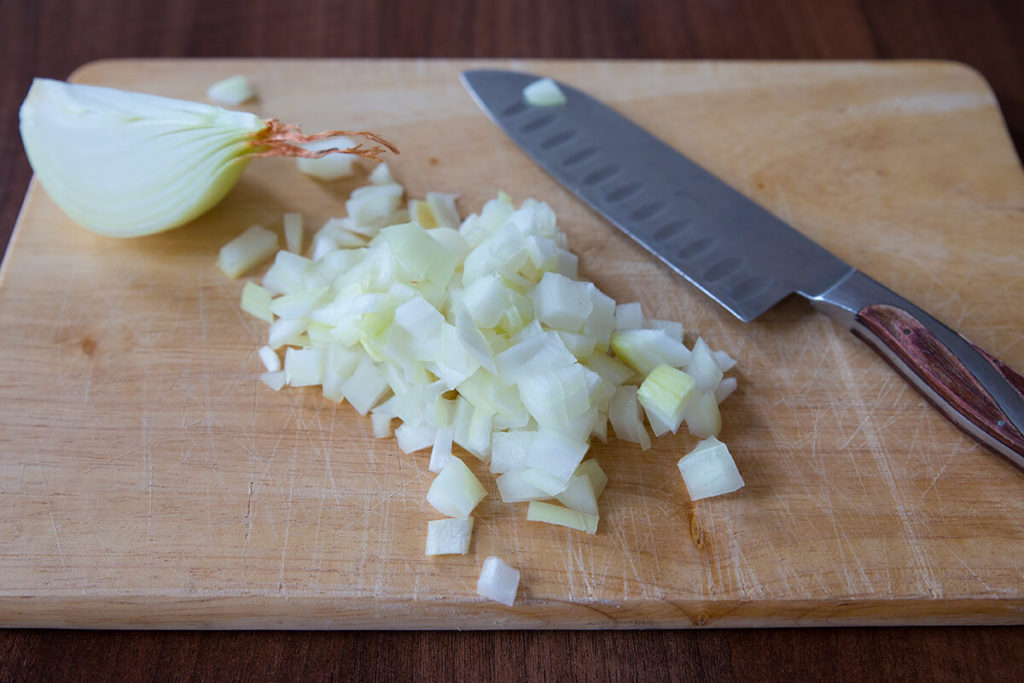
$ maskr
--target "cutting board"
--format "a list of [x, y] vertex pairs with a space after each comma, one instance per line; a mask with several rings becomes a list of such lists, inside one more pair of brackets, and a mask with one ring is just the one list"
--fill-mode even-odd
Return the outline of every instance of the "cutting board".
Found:
[[[1024, 622], [1024, 474], [954, 429], [867, 348], [800, 300], [787, 300], [752, 324], [738, 322], [587, 209], [530, 162], [474, 105], [457, 80], [461, 69], [482, 65], [523, 69], [559, 78], [607, 101], [848, 261], [925, 308], [1018, 370], [1024, 369], [1024, 176], [991, 91], [978, 74], [960, 65], [940, 62], [828, 63], [333, 60], [131, 61], [94, 62], [74, 73], [73, 80], [199, 100], [213, 81], [239, 72], [248, 75], [260, 93], [251, 110], [314, 129], [374, 129], [401, 147], [390, 166], [413, 198], [430, 191], [457, 192], [463, 216], [500, 191], [551, 203], [586, 276], [619, 302], [640, 301], [649, 316], [682, 321], [690, 344], [698, 334], [738, 358], [739, 390], [723, 404], [723, 431], [747, 486], [727, 496], [691, 503], [675, 463], [696, 441], [684, 434], [659, 438], [649, 452], [614, 439], [591, 448], [609, 477], [597, 535], [526, 521], [524, 505], [503, 505], [486, 467], [467, 457], [490, 494], [479, 506], [471, 549], [466, 556], [424, 557], [425, 523], [440, 516], [424, 500], [431, 478], [426, 453], [402, 454], [393, 439], [373, 439], [369, 420], [307, 388], [274, 392], [257, 380], [266, 325], [238, 310], [243, 281], [225, 278], [214, 265], [219, 247], [254, 222], [280, 231], [283, 211], [301, 211], [311, 227], [342, 213], [344, 199], [365, 177], [325, 184], [301, 175], [290, 160], [257, 160], [222, 204], [187, 227], [131, 241], [98, 237], [70, 222], [33, 181], [0, 274], [0, 626], [232, 628], [584, 628]], [[483, 559], [495, 554], [522, 572], [515, 606], [486, 601], [474, 592]]]

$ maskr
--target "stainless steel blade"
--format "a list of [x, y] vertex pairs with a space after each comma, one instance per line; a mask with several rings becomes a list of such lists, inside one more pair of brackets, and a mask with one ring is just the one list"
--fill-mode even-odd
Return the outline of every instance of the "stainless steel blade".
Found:
[[560, 106], [532, 106], [524, 100], [523, 89], [540, 77], [531, 74], [494, 70], [475, 70], [462, 73], [463, 83], [484, 111], [544, 169], [625, 233], [745, 322], [752, 320], [792, 292], [815, 298], [852, 272], [853, 268], [608, 106], [567, 85], [558, 83], [568, 101]]

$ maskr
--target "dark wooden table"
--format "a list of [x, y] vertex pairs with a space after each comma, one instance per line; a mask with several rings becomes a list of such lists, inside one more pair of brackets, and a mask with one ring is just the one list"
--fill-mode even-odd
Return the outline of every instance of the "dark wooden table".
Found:
[[[6, 245], [31, 174], [17, 132], [17, 110], [33, 76], [64, 78], [81, 63], [104, 57], [268, 56], [331, 57], [449, 57], [843, 59], [936, 58], [967, 62], [988, 79], [998, 98], [1019, 153], [1024, 146], [1024, 3], [1019, 0], [649, 0], [533, 0], [418, 2], [411, 0], [284, 2], [277, 0], [87, 0], [0, 0], [0, 245]], [[504, 679], [806, 680], [1019, 680], [1024, 674], [1024, 627], [938, 627], [606, 632], [125, 632], [0, 630], [0, 680], [281, 678], [286, 679], [428, 678], [449, 680]]]

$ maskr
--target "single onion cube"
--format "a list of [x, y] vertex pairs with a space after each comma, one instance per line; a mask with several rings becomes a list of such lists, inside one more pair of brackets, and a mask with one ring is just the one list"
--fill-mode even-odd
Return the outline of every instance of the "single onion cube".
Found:
[[270, 292], [260, 285], [252, 281], [248, 281], [243, 288], [240, 305], [242, 310], [269, 323], [274, 323], [274, 315], [271, 309], [272, 296]]
[[568, 508], [587, 514], [598, 515], [597, 499], [591, 479], [585, 474], [577, 474], [570, 478], [568, 485], [565, 490], [557, 495], [556, 499]]
[[371, 183], [377, 185], [386, 185], [395, 184], [395, 181], [386, 162], [380, 162], [369, 175], [368, 178]]
[[520, 578], [519, 570], [512, 568], [499, 558], [491, 555], [484, 562], [477, 586], [477, 593], [484, 597], [509, 606], [514, 604]]
[[232, 278], [236, 278], [243, 274], [256, 265], [274, 255], [278, 247], [278, 238], [276, 234], [258, 225], [252, 225], [246, 231], [223, 246], [220, 250], [217, 262], [218, 267], [227, 275]]
[[455, 202], [456, 195], [448, 193], [428, 192], [426, 195], [426, 201], [430, 208], [436, 222], [439, 227], [457, 228], [461, 223]]
[[712, 392], [695, 391], [694, 395], [688, 403], [685, 412], [685, 419], [688, 430], [692, 435], [702, 439], [712, 436], [717, 436], [721, 428], [721, 418], [717, 399]]
[[644, 320], [641, 304], [637, 302], [621, 304], [616, 305], [614, 317], [617, 330], [634, 329], [642, 329]]
[[[320, 158], [296, 158], [297, 168], [302, 172], [318, 179], [328, 181], [348, 177], [353, 174], [355, 155], [337, 153], [339, 154], [329, 154]], [[338, 136], [314, 141], [303, 145], [306, 149], [316, 152], [333, 148], [346, 149], [354, 147], [356, 143], [352, 139], [342, 136]]]
[[280, 371], [267, 372], [260, 375], [260, 380], [274, 391], [279, 391], [286, 383], [286, 374], [284, 370], [278, 370]]
[[599, 498], [603, 493], [608, 481], [608, 477], [595, 459], [589, 459], [580, 464], [575, 473], [577, 475], [586, 475], [590, 480], [591, 486], [595, 496]]
[[322, 350], [317, 348], [304, 348], [300, 349], [289, 347], [285, 353], [284, 367], [288, 385], [295, 387], [320, 385], [323, 381], [324, 367], [324, 355]]
[[715, 389], [713, 393], [717, 402], [720, 404], [737, 389], [738, 383], [736, 377], [728, 377], [723, 379]]
[[664, 329], [628, 329], [615, 331], [611, 338], [611, 346], [617, 358], [645, 376], [658, 365], [663, 364], [678, 368], [686, 367], [690, 361], [691, 353], [682, 343]]
[[598, 526], [598, 515], [586, 513], [549, 503], [534, 500], [529, 503], [527, 514], [527, 521], [538, 521], [563, 526], [574, 529], [584, 531], [589, 534], [595, 534]]
[[702, 391], [714, 391], [722, 379], [723, 372], [714, 354], [702, 338], [698, 338], [693, 348], [690, 362], [687, 367], [687, 371], [693, 378], [697, 388]]
[[697, 500], [733, 492], [744, 486], [744, 482], [726, 445], [713, 436], [698, 443], [694, 449], [677, 462], [685, 484], [692, 500]]
[[370, 415], [373, 434], [375, 438], [387, 438], [393, 435], [391, 424], [393, 416], [387, 413], [371, 412]]
[[303, 225], [302, 214], [297, 212], [288, 212], [283, 215], [283, 226], [287, 250], [296, 254], [300, 254], [302, 250], [303, 236]]
[[281, 370], [282, 366], [280, 358], [276, 351], [268, 345], [264, 345], [258, 349], [258, 355], [262, 362], [265, 368], [269, 372], [275, 372]]
[[501, 474], [496, 480], [501, 500], [506, 503], [523, 502], [551, 498], [550, 494], [530, 483], [525, 475], [526, 470], [513, 470]]
[[664, 424], [674, 433], [682, 422], [687, 404], [694, 392], [695, 380], [688, 374], [667, 365], [659, 365], [650, 372], [641, 385], [637, 394], [638, 399], [649, 416], [655, 416], [657, 420]]
[[474, 520], [470, 517], [465, 519], [451, 518], [428, 521], [425, 554], [429, 556], [455, 554], [466, 554], [469, 549]]
[[428, 468], [430, 472], [440, 472], [448, 461], [452, 456], [453, 435], [454, 431], [451, 426], [444, 426], [436, 430], [431, 452], [431, 456]]
[[472, 472], [461, 459], [453, 455], [447, 461], [441, 471], [433, 481], [427, 493], [427, 501], [441, 513], [453, 517], [466, 518], [486, 495], [486, 491]]
[[531, 83], [524, 88], [523, 95], [527, 103], [534, 106], [557, 106], [564, 105], [567, 101], [563, 92], [556, 82], [550, 78], [542, 78]]
[[255, 92], [249, 80], [244, 75], [236, 75], [216, 82], [207, 89], [207, 97], [212, 101], [222, 105], [231, 106], [237, 106], [255, 97]]

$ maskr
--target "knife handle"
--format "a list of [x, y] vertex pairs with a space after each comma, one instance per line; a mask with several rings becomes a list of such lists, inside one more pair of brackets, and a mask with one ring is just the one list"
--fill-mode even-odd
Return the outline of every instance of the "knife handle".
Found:
[[1024, 377], [911, 303], [859, 271], [854, 271], [822, 295], [809, 297], [817, 307], [836, 319], [875, 350], [955, 425], [1024, 470]]

